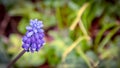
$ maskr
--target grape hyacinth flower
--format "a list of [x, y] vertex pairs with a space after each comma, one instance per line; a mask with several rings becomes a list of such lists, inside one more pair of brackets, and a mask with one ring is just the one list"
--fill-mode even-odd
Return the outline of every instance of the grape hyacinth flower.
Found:
[[32, 52], [32, 53], [36, 51], [39, 51], [42, 46], [43, 46], [45, 42], [43, 38], [44, 38], [44, 30], [42, 28], [43, 26], [42, 21], [40, 21], [36, 19], [32, 20], [30, 20], [30, 25], [26, 27], [27, 32], [26, 33], [24, 37], [23, 35], [22, 41], [22, 45], [23, 51], [18, 54], [7, 66], [7, 68], [11, 68], [14, 63], [26, 52]]
[[43, 40], [44, 36], [44, 30], [42, 28], [43, 26], [42, 21], [38, 21], [36, 18], [35, 20], [31, 20], [30, 23], [30, 25], [26, 27], [27, 32], [25, 36], [22, 38], [22, 43], [23, 41], [22, 47], [25, 51], [30, 52], [39, 51], [40, 49], [44, 44], [44, 38]]

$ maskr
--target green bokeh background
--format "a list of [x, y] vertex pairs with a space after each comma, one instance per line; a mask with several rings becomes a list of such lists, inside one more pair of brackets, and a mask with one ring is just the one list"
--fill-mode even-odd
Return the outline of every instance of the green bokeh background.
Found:
[[[15, 63], [13, 67], [16, 68], [120, 68], [120, 49], [119, 51], [120, 45], [120, 0], [0, 0], [0, 2], [6, 9], [8, 15], [12, 17], [15, 16], [19, 16], [21, 17], [20, 21], [19, 21], [16, 29], [17, 29], [18, 33], [11, 33], [7, 38], [4, 34], [0, 36], [0, 68], [5, 68], [8, 63], [9, 62], [22, 50], [21, 46], [22, 46], [21, 38], [26, 32], [25, 26], [29, 25], [29, 21], [30, 19], [34, 19], [36, 18], [42, 21], [43, 21], [45, 33], [45, 39], [46, 43], [41, 49], [39, 52], [31, 53], [26, 53]], [[76, 23], [78, 24], [74, 27], [71, 27]], [[78, 19], [77, 23], [75, 21]], [[78, 14], [81, 13], [81, 16]], [[85, 10], [83, 9], [81, 8], [85, 8]], [[81, 39], [83, 40], [78, 40]]]

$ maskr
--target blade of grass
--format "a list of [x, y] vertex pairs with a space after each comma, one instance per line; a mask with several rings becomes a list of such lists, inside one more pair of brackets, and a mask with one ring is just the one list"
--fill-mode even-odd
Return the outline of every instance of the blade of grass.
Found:
[[74, 30], [77, 24], [81, 18], [82, 15], [86, 8], [88, 7], [89, 3], [85, 3], [80, 9], [77, 14], [77, 16], [70, 27], [70, 30]]
[[89, 60], [89, 59], [85, 54], [82, 49], [78, 46], [77, 48], [76, 46], [76, 49], [80, 56], [84, 59], [87, 64], [89, 68], [93, 68]]
[[88, 36], [87, 32], [85, 28], [81, 19], [80, 18], [79, 27], [80, 27], [82, 31], [85, 36]]
[[85, 39], [88, 40], [89, 38], [90, 37], [82, 36], [84, 37], [80, 37], [72, 44], [66, 49], [62, 56], [62, 61], [65, 61], [66, 56], [78, 45], [81, 41]]
[[58, 5], [56, 8], [56, 15], [58, 22], [58, 24], [59, 28], [63, 28], [62, 18], [60, 8]]
[[99, 49], [100, 53], [102, 51], [104, 46], [106, 45], [113, 35], [117, 32], [120, 27], [119, 26], [117, 27], [110, 31], [110, 32], [102, 41], [99, 46], [100, 46]]
[[106, 26], [107, 25], [103, 26], [103, 27], [99, 32], [95, 40], [95, 45], [99, 45], [98, 44], [100, 41], [104, 32], [108, 29], [116, 25], [112, 23], [110, 24], [109, 24]]
[[108, 57], [113, 56], [113, 54], [117, 53], [118, 51], [118, 47], [113, 47], [115, 48], [109, 48], [111, 49], [104, 51], [106, 52], [101, 53], [100, 58], [101, 59], [103, 60], [104, 59]]

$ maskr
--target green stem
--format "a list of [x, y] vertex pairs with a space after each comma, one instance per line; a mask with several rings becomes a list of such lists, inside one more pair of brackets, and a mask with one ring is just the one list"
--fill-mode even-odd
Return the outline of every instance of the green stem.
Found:
[[11, 68], [16, 61], [27, 51], [23, 50], [10, 62], [7, 66], [7, 68]]

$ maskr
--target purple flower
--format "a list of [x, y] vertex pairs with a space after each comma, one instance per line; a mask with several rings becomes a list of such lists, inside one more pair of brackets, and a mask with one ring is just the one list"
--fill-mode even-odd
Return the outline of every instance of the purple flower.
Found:
[[30, 52], [39, 51], [42, 46], [43, 46], [45, 42], [43, 38], [44, 38], [44, 30], [42, 28], [43, 26], [42, 21], [38, 21], [37, 19], [33, 20], [30, 20], [30, 25], [26, 27], [27, 33], [26, 31], [26, 35], [22, 38], [22, 43], [23, 41], [22, 46], [22, 47], [25, 51]]

